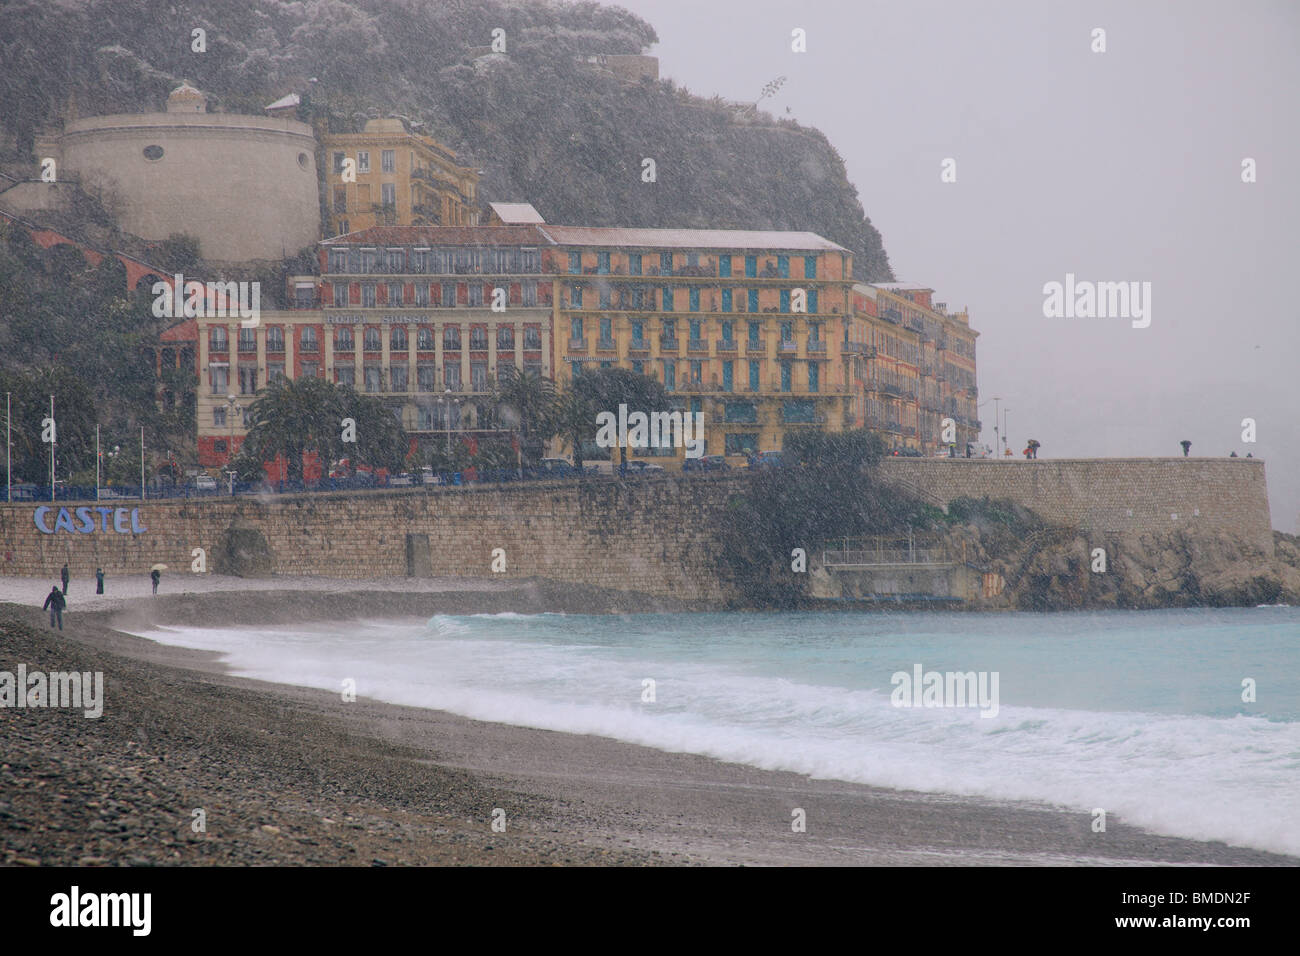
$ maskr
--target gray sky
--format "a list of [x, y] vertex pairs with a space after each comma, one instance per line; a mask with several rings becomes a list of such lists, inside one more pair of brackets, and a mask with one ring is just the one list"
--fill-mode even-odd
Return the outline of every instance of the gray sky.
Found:
[[[1042, 457], [1178, 455], [1185, 437], [1196, 455], [1265, 457], [1274, 526], [1295, 534], [1300, 517], [1300, 325], [1289, 287], [1295, 277], [1300, 195], [1300, 5], [1292, 0], [1228, 2], [930, 2], [823, 0], [621, 0], [657, 28], [661, 73], [697, 93], [753, 102], [764, 84], [781, 74], [789, 77], [767, 110], [822, 129], [843, 157], [869, 217], [881, 232], [898, 279], [926, 284], [952, 309], [967, 305], [979, 338], [978, 369], [985, 442], [993, 443], [993, 396], [1002, 397], [1015, 453], [1033, 436], [1043, 443]], [[1069, 273], [1081, 280], [1151, 282], [1151, 324], [1137, 329], [1125, 318], [1045, 318], [1043, 286]], [[941, 161], [955, 158], [957, 182], [940, 182]], [[791, 52], [791, 30], [806, 30], [807, 53]], [[1241, 443], [1241, 421], [1257, 422], [1257, 443]], [[1242, 183], [1241, 162], [1256, 160], [1257, 183]], [[1092, 53], [1092, 30], [1106, 29], [1106, 53]]]

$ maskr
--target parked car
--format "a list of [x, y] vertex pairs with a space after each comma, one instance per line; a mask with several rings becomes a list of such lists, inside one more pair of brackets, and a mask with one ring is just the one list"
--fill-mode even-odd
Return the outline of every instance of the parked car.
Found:
[[752, 457], [749, 462], [749, 468], [774, 468], [783, 466], [784, 462], [780, 451], [763, 451]]
[[570, 460], [560, 457], [554, 458], [543, 458], [539, 463], [539, 473], [546, 477], [567, 477], [577, 472]]
[[421, 476], [421, 482], [425, 485], [435, 485], [441, 483], [441, 479], [433, 470], [431, 466], [426, 466], [422, 469]]
[[414, 476], [409, 473], [400, 473], [389, 478], [388, 485], [396, 487], [405, 487], [414, 485], [416, 482]]
[[129, 495], [118, 489], [107, 487], [103, 487], [99, 489], [99, 497], [101, 500], [122, 499], [130, 497], [133, 498], [138, 497], [138, 495]]
[[730, 466], [724, 455], [710, 455], [697, 458], [684, 458], [682, 471], [687, 472], [709, 472], [729, 470]]
[[206, 492], [214, 492], [218, 490], [218, 484], [216, 479], [209, 475], [201, 474], [196, 476], [193, 483], [195, 491]]
[[35, 500], [38, 496], [38, 490], [36, 485], [29, 483], [16, 482], [11, 486], [10, 491], [12, 500], [16, 501], [23, 500]]
[[627, 474], [632, 475], [641, 475], [655, 473], [664, 473], [665, 469], [660, 465], [640, 460], [629, 460], [627, 463]]

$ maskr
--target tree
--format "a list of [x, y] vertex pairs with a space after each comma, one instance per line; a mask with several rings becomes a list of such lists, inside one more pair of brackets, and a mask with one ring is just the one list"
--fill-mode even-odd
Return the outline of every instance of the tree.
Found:
[[306, 377], [297, 379], [279, 378], [260, 391], [248, 411], [249, 428], [243, 444], [243, 451], [261, 461], [271, 461], [282, 454], [286, 460], [289, 480], [302, 480], [304, 452], [315, 452], [326, 462], [338, 444], [343, 403], [338, 388], [323, 378]]
[[50, 396], [54, 395], [54, 411], [56, 450], [56, 475], [65, 478], [94, 466], [94, 433], [96, 422], [96, 408], [93, 396], [85, 382], [66, 368], [48, 367], [28, 372], [0, 372], [0, 392], [10, 392], [13, 450], [13, 480], [26, 479], [38, 485], [48, 481], [50, 446], [43, 439], [46, 418], [50, 416]]
[[[629, 414], [633, 411], [641, 411], [647, 414], [669, 410], [671, 403], [665, 390], [657, 380], [631, 370], [622, 368], [607, 368], [583, 372], [572, 380], [571, 389], [581, 396], [587, 407], [593, 410], [591, 429], [595, 430], [595, 415], [601, 412], [609, 412], [618, 417], [620, 405], [627, 405]], [[626, 460], [626, 452], [622, 451], [620, 461]]]
[[499, 420], [517, 432], [520, 437], [520, 452], [525, 467], [542, 458], [544, 440], [558, 432], [556, 427], [557, 397], [554, 380], [544, 378], [538, 373], [524, 370], [503, 373], [498, 379], [492, 399]]
[[585, 394], [574, 389], [565, 390], [559, 397], [553, 424], [556, 433], [571, 445], [575, 468], [581, 473], [584, 467], [583, 452], [584, 443], [592, 440], [596, 431], [596, 406]]
[[[408, 436], [391, 410], [376, 398], [360, 394], [349, 386], [335, 387], [340, 411], [335, 423], [334, 434], [337, 440], [328, 447], [342, 457], [346, 456], [353, 474], [359, 464], [395, 471], [401, 471], [408, 453]], [[355, 424], [355, 442], [342, 443], [341, 418], [351, 418]]]

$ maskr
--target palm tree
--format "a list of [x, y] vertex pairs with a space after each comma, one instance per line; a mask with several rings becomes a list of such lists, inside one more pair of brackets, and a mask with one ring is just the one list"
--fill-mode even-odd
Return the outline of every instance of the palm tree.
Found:
[[[617, 415], [620, 404], [626, 404], [630, 412], [639, 410], [647, 414], [669, 410], [671, 403], [662, 385], [655, 379], [625, 368], [606, 368], [584, 372], [573, 379], [570, 389], [582, 397], [591, 412], [592, 431], [595, 429], [595, 416], [597, 412], [607, 411]], [[622, 450], [620, 460], [626, 460], [626, 450]]]
[[596, 430], [596, 407], [586, 395], [571, 388], [561, 394], [557, 402], [555, 418], [553, 424], [556, 433], [571, 445], [575, 469], [581, 474], [583, 469], [583, 444], [593, 438]]
[[525, 466], [542, 457], [543, 443], [557, 431], [555, 424], [557, 396], [554, 381], [531, 371], [504, 371], [499, 377], [494, 390], [493, 401], [499, 420], [518, 432], [520, 437], [521, 457]]
[[306, 377], [298, 379], [278, 379], [259, 392], [248, 412], [249, 428], [243, 444], [244, 451], [262, 461], [270, 461], [281, 455], [285, 456], [289, 480], [302, 480], [304, 452], [314, 451], [325, 461], [338, 446], [342, 405], [337, 387], [323, 378]]

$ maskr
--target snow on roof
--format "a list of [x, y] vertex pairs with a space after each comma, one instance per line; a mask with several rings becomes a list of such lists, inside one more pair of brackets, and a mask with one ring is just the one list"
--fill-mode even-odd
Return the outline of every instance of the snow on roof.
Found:
[[530, 203], [523, 202], [519, 203], [493, 202], [488, 205], [499, 220], [506, 225], [523, 225], [542, 224], [546, 221]]
[[559, 245], [706, 248], [729, 250], [745, 249], [848, 252], [849, 250], [816, 234], [807, 232], [709, 229], [674, 229], [656, 228], [563, 226], [548, 224], [538, 227]]
[[270, 111], [294, 108], [300, 106], [300, 96], [296, 93], [290, 93], [263, 108], [266, 111]]

